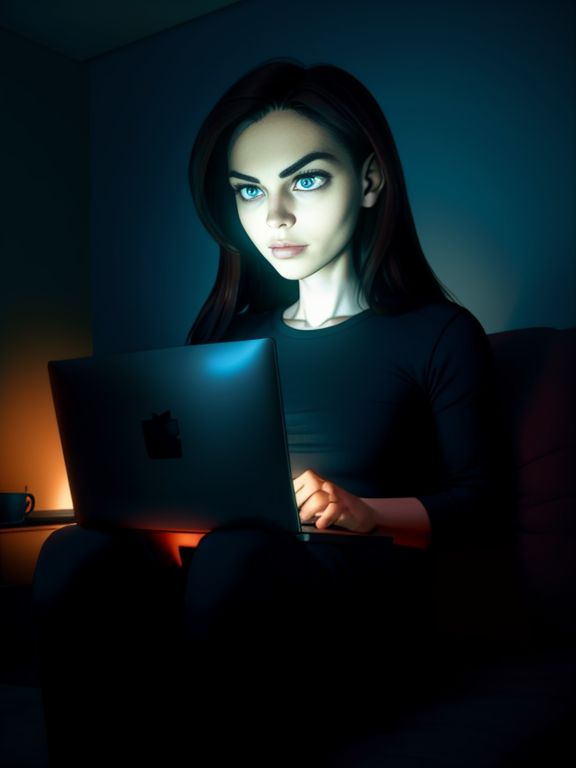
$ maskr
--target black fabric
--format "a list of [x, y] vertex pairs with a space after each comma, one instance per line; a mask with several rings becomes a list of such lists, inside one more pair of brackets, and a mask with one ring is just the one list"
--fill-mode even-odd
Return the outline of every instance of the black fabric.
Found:
[[[133, 531], [105, 533], [74, 526], [53, 533], [42, 550], [35, 576], [35, 601], [46, 724], [52, 766], [100, 766], [109, 762], [169, 764], [180, 762], [203, 766], [246, 760], [251, 765], [278, 764], [278, 760], [302, 755], [304, 732], [307, 754], [322, 755], [328, 735], [331, 745], [346, 741], [398, 708], [402, 691], [414, 691], [425, 659], [426, 605], [425, 553], [412, 552], [410, 562], [402, 564], [398, 554], [383, 556], [375, 541], [373, 547], [301, 542], [291, 535], [247, 530], [228, 530], [209, 533], [190, 554], [188, 567], [168, 567], [148, 534]], [[375, 689], [382, 693], [378, 707], [367, 706]], [[311, 732], [298, 729], [299, 722], [313, 725]], [[343, 719], [334, 733], [334, 719]]]
[[369, 309], [336, 326], [313, 330], [297, 330], [284, 324], [281, 311], [236, 317], [224, 340], [231, 341], [252, 338], [273, 338], [277, 346], [291, 460], [294, 475], [309, 468], [361, 498], [418, 497], [431, 517], [433, 540], [437, 542], [483, 529], [481, 517], [494, 507], [493, 463], [494, 386], [490, 345], [483, 328], [469, 311], [450, 302], [431, 304], [397, 315], [378, 315]]
[[34, 577], [34, 608], [37, 631], [44, 713], [51, 768], [74, 766], [100, 766], [110, 764], [136, 765], [147, 755], [160, 755], [167, 741], [165, 737], [159, 738], [157, 734], [166, 732], [169, 706], [174, 697], [173, 683], [179, 673], [180, 646], [179, 629], [183, 590], [181, 569], [167, 567], [150, 546], [148, 540], [135, 531], [108, 533], [71, 526], [57, 531], [48, 538], [41, 551]]
[[[52, 766], [154, 763], [158, 764], [223, 765], [232, 761], [254, 765], [297, 764], [306, 743], [306, 760], [317, 765], [325, 748], [391, 718], [415, 695], [430, 664], [428, 552], [395, 549], [384, 557], [375, 540], [371, 545], [304, 543], [291, 536], [254, 530], [219, 531], [206, 535], [184, 568], [168, 567], [149, 536], [133, 531], [108, 533], [71, 527], [50, 536], [40, 555], [34, 586], [46, 720]], [[284, 325], [279, 314], [237, 318], [228, 340], [271, 336], [277, 342], [293, 470], [311, 468], [361, 497], [419, 496], [430, 513], [435, 540], [477, 524], [490, 484], [485, 425], [490, 394], [490, 357], [485, 333], [470, 313], [452, 304], [436, 304], [396, 316], [377, 316], [369, 310], [335, 327], [314, 331], [297, 331]]]

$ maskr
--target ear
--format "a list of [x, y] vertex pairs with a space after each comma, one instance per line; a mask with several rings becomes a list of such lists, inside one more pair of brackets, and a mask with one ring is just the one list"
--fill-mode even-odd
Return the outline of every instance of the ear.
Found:
[[363, 163], [361, 174], [362, 192], [362, 207], [370, 208], [374, 206], [385, 183], [384, 175], [374, 152]]

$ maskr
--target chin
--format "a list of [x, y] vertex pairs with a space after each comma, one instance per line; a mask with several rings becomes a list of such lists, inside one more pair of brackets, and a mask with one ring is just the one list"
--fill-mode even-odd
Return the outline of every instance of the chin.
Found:
[[298, 264], [296, 259], [291, 259], [280, 263], [276, 262], [269, 262], [280, 276], [288, 280], [302, 280], [312, 275], [319, 270], [323, 266], [312, 266], [308, 264], [307, 265], [302, 263]]
[[300, 270], [276, 269], [277, 273], [283, 278], [287, 280], [295, 281], [299, 281], [304, 279], [308, 277], [313, 273], [308, 272], [310, 271]]
[[306, 274], [306, 270], [296, 267], [298, 266], [285, 263], [280, 263], [267, 261], [280, 276], [288, 280], [299, 280]]

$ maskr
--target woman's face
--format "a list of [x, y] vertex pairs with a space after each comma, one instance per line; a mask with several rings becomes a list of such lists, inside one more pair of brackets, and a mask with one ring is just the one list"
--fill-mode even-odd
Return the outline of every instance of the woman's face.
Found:
[[257, 249], [285, 279], [299, 280], [308, 277], [337, 259], [352, 255], [352, 240], [362, 203], [362, 191], [360, 177], [346, 148], [322, 126], [292, 110], [274, 110], [259, 121], [248, 126], [232, 143], [229, 152], [229, 182], [235, 192], [238, 214], [244, 230]]

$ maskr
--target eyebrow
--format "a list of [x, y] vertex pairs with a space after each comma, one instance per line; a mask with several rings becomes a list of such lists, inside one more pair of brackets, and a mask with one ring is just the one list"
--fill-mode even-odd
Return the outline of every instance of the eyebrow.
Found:
[[[320, 152], [319, 151], [309, 153], [282, 171], [278, 174], [279, 178], [284, 178], [293, 174], [312, 161], [320, 159], [329, 160], [337, 162], [337, 158], [333, 154], [326, 152]], [[241, 179], [255, 183], [260, 183], [259, 179], [255, 177], [241, 173], [232, 169], [229, 173], [229, 177], [233, 176]]]

